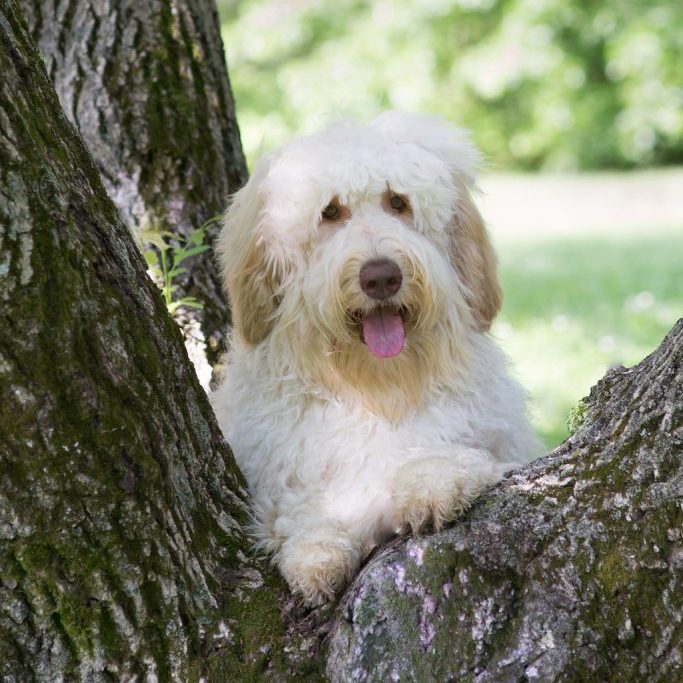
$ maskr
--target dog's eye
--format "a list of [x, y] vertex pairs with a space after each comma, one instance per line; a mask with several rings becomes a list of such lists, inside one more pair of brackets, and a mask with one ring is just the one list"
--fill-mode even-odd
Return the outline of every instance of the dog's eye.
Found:
[[403, 198], [398, 195], [391, 195], [390, 202], [391, 208], [397, 212], [403, 212], [407, 207], [407, 203]]
[[331, 221], [339, 218], [341, 213], [338, 205], [334, 203], [329, 203], [322, 212], [323, 219]]

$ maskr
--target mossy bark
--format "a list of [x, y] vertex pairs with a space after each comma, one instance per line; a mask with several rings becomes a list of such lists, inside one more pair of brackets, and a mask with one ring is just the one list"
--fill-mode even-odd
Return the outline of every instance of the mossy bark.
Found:
[[332, 631], [327, 671], [332, 681], [448, 681], [504, 683], [521, 681], [630, 682], [666, 683], [683, 680], [683, 321], [679, 321], [658, 350], [633, 369], [613, 369], [584, 400], [584, 420], [576, 433], [554, 452], [516, 473], [478, 501], [461, 522], [442, 533], [390, 543], [369, 562], [342, 599]]
[[146, 275], [144, 261], [100, 182], [98, 171], [76, 130], [66, 119], [15, 0], [0, 0], [0, 383], [0, 681], [198, 681], [203, 675], [213, 682], [257, 677], [267, 655], [267, 666], [295, 671], [298, 665], [284, 651], [285, 624], [278, 605], [286, 594], [279, 578], [250, 556], [250, 542], [241, 528], [248, 515], [244, 483], [189, 362], [177, 325], [169, 316], [157, 288]]
[[[106, 187], [124, 222], [135, 232], [144, 227], [186, 235], [225, 210], [229, 196], [245, 182], [247, 175], [227, 72], [218, 18], [213, 0], [151, 0], [143, 2], [72, 0], [21, 0], [30, 27], [67, 117], [75, 124], [97, 164]], [[206, 253], [184, 263], [189, 272], [176, 278], [177, 296], [195, 295], [203, 304], [203, 310], [186, 309], [187, 335], [197, 335], [200, 324], [208, 358], [213, 364], [222, 348], [222, 335], [229, 320], [229, 311], [211, 253]], [[208, 234], [212, 241], [218, 228], [213, 225]]]

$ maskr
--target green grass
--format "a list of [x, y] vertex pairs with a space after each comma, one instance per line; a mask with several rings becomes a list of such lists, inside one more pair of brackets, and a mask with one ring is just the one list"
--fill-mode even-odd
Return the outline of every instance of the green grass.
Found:
[[520, 241], [506, 236], [498, 244], [505, 301], [503, 311], [493, 331], [513, 360], [518, 376], [532, 396], [534, 422], [538, 432], [549, 449], [567, 437], [566, 420], [569, 411], [611, 365], [634, 365], [656, 348], [683, 310], [683, 230], [651, 227], [647, 230], [629, 230], [620, 236], [618, 227], [610, 226], [579, 237], [560, 236], [556, 238], [524, 235]]

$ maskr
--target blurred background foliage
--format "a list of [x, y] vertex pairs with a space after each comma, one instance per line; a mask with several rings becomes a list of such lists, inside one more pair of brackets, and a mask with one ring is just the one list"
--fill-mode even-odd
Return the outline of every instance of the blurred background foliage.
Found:
[[319, 129], [326, 118], [348, 115], [366, 119], [387, 108], [438, 113], [472, 130], [476, 141], [496, 168], [563, 169], [625, 168], [683, 162], [683, 3], [679, 0], [445, 0], [219, 0], [228, 60], [247, 152], [251, 159], [261, 144], [266, 149], [279, 145], [294, 135]]
[[374, 0], [218, 0], [224, 39], [244, 147], [249, 160], [299, 135], [312, 132], [341, 117], [367, 119], [388, 108], [439, 114], [468, 129], [488, 159], [481, 200], [500, 258], [506, 304], [493, 332], [511, 357], [521, 379], [532, 395], [535, 426], [549, 448], [565, 438], [567, 413], [612, 364], [636, 364], [658, 344], [683, 310], [683, 168], [683, 103], [683, 0]]

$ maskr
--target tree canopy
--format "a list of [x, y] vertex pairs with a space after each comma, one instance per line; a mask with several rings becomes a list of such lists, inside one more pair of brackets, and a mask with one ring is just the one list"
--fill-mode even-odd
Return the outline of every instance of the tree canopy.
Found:
[[683, 43], [683, 4], [662, 0], [610, 0], [598, 3], [587, 0], [407, 0], [401, 3], [354, 0], [284, 3], [273, 0], [219, 0], [235, 94], [248, 154], [277, 145], [296, 132], [318, 128], [325, 117], [344, 115], [368, 117], [385, 108], [428, 111], [440, 114], [474, 131], [474, 137], [495, 167], [572, 169], [623, 168], [683, 162], [683, 81], [679, 64]]

